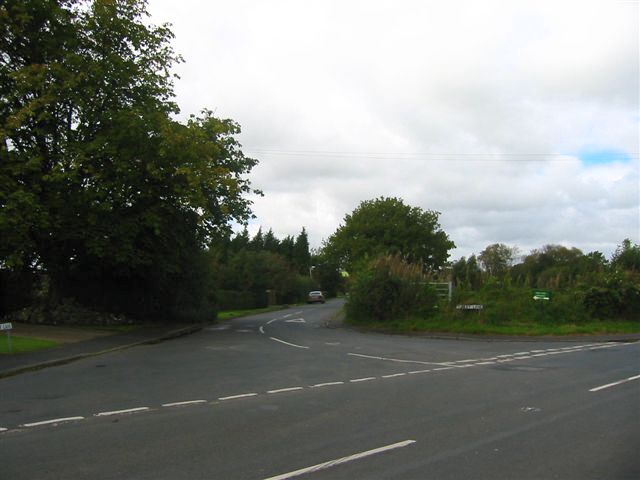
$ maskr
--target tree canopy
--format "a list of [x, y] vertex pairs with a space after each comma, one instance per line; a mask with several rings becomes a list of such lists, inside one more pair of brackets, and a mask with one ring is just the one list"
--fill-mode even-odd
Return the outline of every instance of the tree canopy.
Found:
[[172, 66], [181, 59], [171, 48], [172, 33], [166, 25], [154, 26], [147, 23], [146, 0], [5, 0], [0, 6], [0, 236], [0, 267], [15, 269], [37, 269], [48, 273], [58, 287], [70, 278], [109, 280], [155, 279], [150, 283], [174, 283], [176, 277], [187, 273], [208, 239], [229, 229], [231, 221], [244, 222], [250, 217], [250, 183], [245, 177], [258, 162], [244, 156], [236, 137], [241, 128], [232, 120], [215, 118], [207, 109], [182, 124], [170, 116], [179, 110], [174, 102]]
[[406, 262], [420, 264], [425, 271], [438, 269], [444, 265], [454, 244], [438, 223], [439, 213], [407, 205], [399, 198], [381, 197], [373, 200], [363, 201], [352, 213], [345, 216], [343, 223], [326, 241], [323, 249], [325, 254], [343, 268], [349, 270], [360, 261], [388, 254], [401, 256]]

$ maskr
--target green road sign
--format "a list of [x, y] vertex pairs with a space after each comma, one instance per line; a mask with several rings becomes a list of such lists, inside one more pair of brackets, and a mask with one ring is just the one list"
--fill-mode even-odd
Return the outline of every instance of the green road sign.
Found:
[[551, 298], [551, 292], [546, 290], [534, 290], [533, 293], [533, 299], [536, 300], [544, 300], [549, 301]]

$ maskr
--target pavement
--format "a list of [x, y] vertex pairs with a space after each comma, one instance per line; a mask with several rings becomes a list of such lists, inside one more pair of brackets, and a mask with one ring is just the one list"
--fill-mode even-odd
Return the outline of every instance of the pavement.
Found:
[[12, 335], [54, 340], [60, 342], [59, 346], [53, 348], [31, 352], [19, 353], [0, 356], [0, 378], [16, 375], [27, 372], [69, 363], [85, 358], [130, 348], [141, 345], [157, 343], [193, 333], [201, 330], [206, 324], [164, 324], [144, 325], [128, 332], [114, 332], [88, 328], [18, 324], [14, 324]]

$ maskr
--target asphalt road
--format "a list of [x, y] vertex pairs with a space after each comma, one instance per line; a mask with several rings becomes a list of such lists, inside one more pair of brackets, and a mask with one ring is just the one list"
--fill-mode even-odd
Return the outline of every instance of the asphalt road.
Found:
[[227, 322], [187, 337], [92, 358], [66, 365], [0, 380], [0, 479], [288, 479], [640, 479], [640, 343], [457, 341], [362, 333], [324, 325], [340, 305], [339, 300]]

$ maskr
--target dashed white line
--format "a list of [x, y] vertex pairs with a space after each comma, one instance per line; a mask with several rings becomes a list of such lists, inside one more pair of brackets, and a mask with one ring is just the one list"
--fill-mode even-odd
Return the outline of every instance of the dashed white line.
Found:
[[9, 430], [8, 429], [3, 427], [0, 427], [0, 432], [4, 432]]
[[640, 379], [640, 375], [636, 375], [636, 376], [629, 377], [625, 379], [604, 385], [590, 389], [589, 392], [596, 392], [605, 389], [620, 385], [634, 380]]
[[433, 371], [440, 371], [453, 369], [455, 367], [450, 366], [448, 367], [446, 367], [434, 368]]
[[150, 407], [135, 407], [137, 408], [123, 409], [124, 410], [111, 411], [96, 413], [95, 416], [99, 417], [104, 416], [108, 416], [124, 414], [134, 413], [151, 410], [150, 409]]
[[21, 426], [25, 427], [34, 427], [46, 425], [63, 423], [68, 422], [75, 421], [84, 420], [84, 417], [80, 416], [70, 417], [60, 418], [42, 421], [30, 423], [26, 423]]
[[376, 379], [376, 377], [365, 377], [361, 378], [353, 379], [349, 380], [350, 383], [357, 383], [362, 382], [371, 381]]
[[383, 375], [380, 377], [386, 379], [390, 378], [393, 378], [408, 375], [405, 373], [397, 373], [395, 374]]
[[268, 337], [272, 340], [289, 346], [301, 349], [308, 349], [311, 348], [307, 346], [303, 346], [295, 344], [273, 337]]
[[208, 401], [206, 400], [190, 400], [188, 401], [184, 401], [168, 403], [162, 404], [162, 407], [168, 407], [183, 406], [197, 404], [205, 403]]
[[299, 386], [297, 387], [292, 387], [279, 389], [267, 391], [268, 394], [273, 394], [289, 392], [302, 390], [304, 387]]
[[311, 386], [311, 388], [318, 388], [323, 387], [340, 385], [344, 385], [344, 382], [342, 381], [335, 381], [333, 382], [328, 382], [316, 384]]
[[400, 442], [370, 450], [333, 460], [328, 461], [312, 466], [286, 473], [266, 478], [265, 480], [285, 480], [302, 475], [320, 471], [332, 467], [388, 451], [405, 447], [415, 443], [415, 440], [405, 440], [407, 441]]
[[257, 396], [259, 394], [257, 393], [246, 393], [244, 394], [233, 395], [231, 396], [219, 397], [218, 400], [223, 401], [239, 399], [244, 398]]
[[265, 326], [261, 326], [260, 325], [259, 330], [261, 334], [265, 334], [264, 327]]
[[427, 370], [422, 370], [412, 371], [408, 372], [408, 374], [413, 375], [418, 374], [427, 373], [431, 371], [430, 369], [425, 369]]

